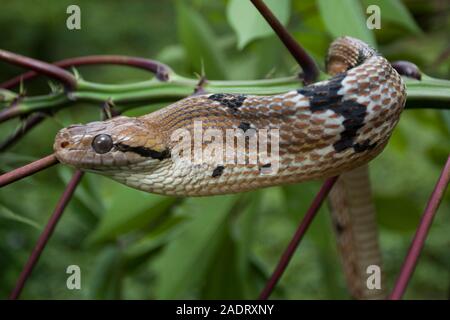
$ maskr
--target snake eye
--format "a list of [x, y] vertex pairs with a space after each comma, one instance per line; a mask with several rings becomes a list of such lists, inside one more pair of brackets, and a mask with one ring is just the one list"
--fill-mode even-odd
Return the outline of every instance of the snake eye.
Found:
[[103, 154], [108, 152], [112, 149], [113, 145], [113, 142], [111, 136], [106, 134], [100, 134], [96, 136], [95, 136], [92, 142], [92, 146], [96, 153]]

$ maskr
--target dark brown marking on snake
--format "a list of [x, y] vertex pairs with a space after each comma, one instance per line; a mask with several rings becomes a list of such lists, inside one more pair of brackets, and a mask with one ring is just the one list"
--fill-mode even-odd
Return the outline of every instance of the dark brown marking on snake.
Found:
[[237, 111], [237, 109], [241, 107], [247, 96], [243, 95], [225, 94], [220, 93], [218, 94], [214, 94], [209, 96], [208, 99], [215, 101], [216, 101], [229, 108], [233, 111]]
[[377, 143], [376, 142], [372, 144], [371, 144], [369, 139], [367, 139], [362, 143], [357, 143], [353, 145], [355, 152], [360, 153], [358, 152], [363, 152], [367, 150], [372, 150], [375, 146], [376, 148]]
[[251, 128], [251, 125], [249, 123], [245, 122], [241, 122], [238, 127], [240, 129], [244, 131], [245, 132]]
[[215, 178], [221, 176], [224, 170], [224, 166], [218, 166], [213, 170], [212, 177]]
[[338, 235], [339, 233], [339, 235], [343, 233], [345, 229], [345, 226], [339, 222], [337, 221], [334, 222], [335, 229], [337, 233]]
[[336, 151], [337, 152], [341, 152], [349, 148], [354, 148], [355, 152], [361, 152], [369, 149], [368, 148], [369, 142], [364, 146], [354, 143], [358, 130], [363, 127], [366, 114], [366, 106], [352, 100], [343, 100], [343, 95], [337, 93], [342, 87], [342, 82], [347, 74], [345, 73], [341, 73], [330, 79], [326, 84], [316, 85], [312, 85], [299, 89], [298, 92], [310, 99], [310, 106], [311, 112], [319, 112], [325, 110], [330, 110], [346, 118], [343, 122], [344, 130], [340, 135], [340, 139], [333, 145]]
[[262, 171], [264, 169], [272, 168], [271, 167], [272, 164], [270, 163], [266, 163], [268, 164], [265, 164], [259, 167], [259, 171]]
[[362, 48], [359, 48], [358, 53], [358, 55], [356, 63], [354, 67], [361, 65], [368, 57], [367, 51], [366, 53]]
[[170, 158], [170, 150], [166, 149], [160, 152], [152, 149], [140, 146], [136, 147], [127, 145], [122, 143], [118, 143], [114, 145], [116, 146], [115, 147], [118, 151], [125, 152], [132, 152], [137, 154], [143, 157], [149, 157], [160, 160], [166, 159]]

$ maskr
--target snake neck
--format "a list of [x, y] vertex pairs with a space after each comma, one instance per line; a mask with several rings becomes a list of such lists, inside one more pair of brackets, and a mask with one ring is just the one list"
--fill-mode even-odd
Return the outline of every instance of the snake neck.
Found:
[[374, 48], [357, 39], [349, 37], [342, 37], [337, 39], [331, 44], [327, 54], [325, 62], [327, 73], [333, 76], [345, 72], [366, 62], [370, 58], [378, 54]]

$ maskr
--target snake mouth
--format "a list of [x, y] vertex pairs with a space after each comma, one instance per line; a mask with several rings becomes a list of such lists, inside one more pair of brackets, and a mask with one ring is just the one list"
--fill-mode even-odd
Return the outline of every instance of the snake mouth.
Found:
[[53, 148], [55, 153], [56, 158], [62, 163], [68, 165], [73, 166], [77, 168], [84, 169], [93, 169], [96, 165], [101, 164], [101, 161], [96, 161], [91, 157], [89, 157], [89, 150], [87, 146], [83, 146], [83, 138], [84, 134], [82, 135], [73, 134], [73, 129], [77, 127], [73, 126], [60, 130], [56, 136]]

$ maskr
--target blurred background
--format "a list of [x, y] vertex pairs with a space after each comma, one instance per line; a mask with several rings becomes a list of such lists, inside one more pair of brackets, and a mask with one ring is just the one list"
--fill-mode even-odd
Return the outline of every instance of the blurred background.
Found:
[[[202, 198], [170, 198], [136, 191], [97, 175], [86, 174], [64, 214], [22, 294], [23, 299], [75, 299], [256, 298], [321, 184], [316, 182], [266, 189], [238, 195]], [[248, 2], [239, 0], [133, 1], [42, 0], [38, 2], [21, 0], [2, 2], [0, 13], [1, 48], [46, 61], [91, 54], [121, 54], [157, 59], [169, 65], [179, 74], [193, 78], [204, 70], [208, 79], [260, 79], [292, 75], [299, 71], [294, 60]], [[369, 42], [391, 61], [402, 59], [414, 62], [429, 76], [448, 79], [450, 74], [449, 41], [450, 22], [448, 1], [326, 0], [266, 0], [280, 19], [322, 67], [328, 44], [336, 37], [343, 34], [353, 35]], [[387, 287], [392, 288], [420, 217], [449, 151], [450, 123], [449, 112], [434, 110], [406, 110], [386, 150], [371, 163], [371, 174], [378, 216]], [[69, 168], [56, 166], [0, 190], [0, 298], [7, 297], [73, 171]], [[289, 299], [349, 299], [327, 210], [323, 206], [272, 297]], [[405, 296], [411, 299], [448, 299], [450, 295], [450, 195], [448, 191], [432, 227], [419, 263]], [[100, 105], [78, 103], [48, 119], [18, 144], [0, 156], [0, 170], [7, 171], [51, 153], [54, 136], [59, 129], [72, 123], [89, 122], [100, 118]], [[106, 83], [124, 83], [149, 79], [148, 73], [123, 67], [77, 67], [84, 79]], [[381, 7], [381, 30], [368, 30], [365, 26], [366, 8], [371, 3]], [[81, 7], [81, 30], [71, 31], [66, 28], [66, 7], [75, 3]], [[75, 264], [81, 267], [81, 290], [68, 290], [66, 268]], [[47, 93], [48, 89], [46, 79], [26, 83], [27, 93]], [[22, 71], [18, 68], [0, 62], [0, 81], [6, 80]], [[20, 123], [12, 121], [0, 127], [1, 137], [7, 137]], [[132, 110], [128, 114], [143, 114], [162, 106], [152, 105]]]

